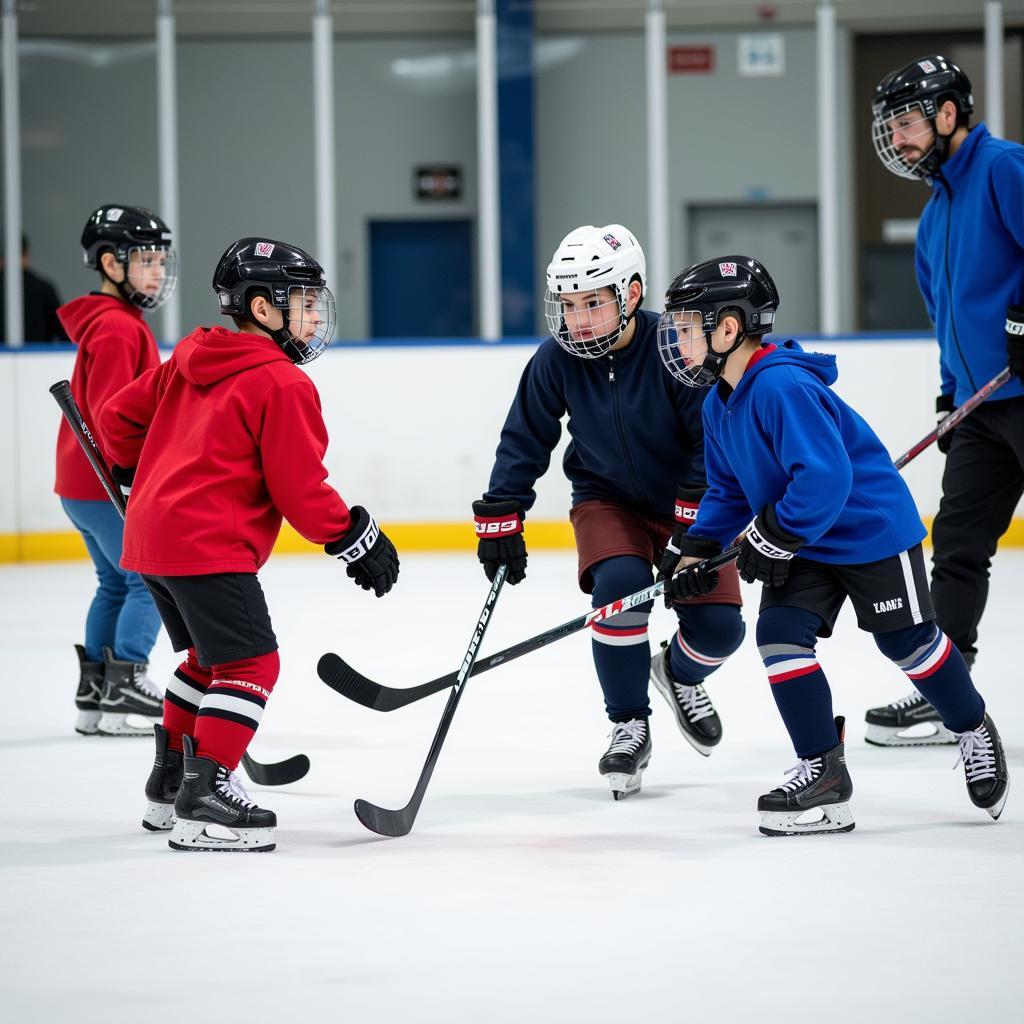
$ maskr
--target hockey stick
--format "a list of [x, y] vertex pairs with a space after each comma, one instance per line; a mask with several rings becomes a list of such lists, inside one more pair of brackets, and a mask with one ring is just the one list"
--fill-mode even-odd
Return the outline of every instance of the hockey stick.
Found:
[[[80, 444], [90, 464], [122, 519], [126, 516], [126, 500], [120, 487], [114, 479], [72, 394], [68, 380], [62, 380], [51, 386], [49, 390]], [[253, 782], [260, 785], [273, 786], [282, 785], [297, 781], [307, 774], [310, 764], [308, 757], [304, 754], [296, 755], [281, 762], [266, 765], [256, 762], [246, 753], [242, 758], [246, 770]]]
[[410, 832], [465, 686], [467, 679], [472, 675], [478, 649], [486, 631], [496, 601], [504, 583], [508, 566], [503, 563], [498, 568], [461, 666], [455, 676], [453, 687], [413, 794], [407, 805], [399, 810], [385, 809], [361, 799], [355, 800], [354, 811], [360, 822], [371, 831], [390, 837], [401, 837]]
[[906, 452], [894, 461], [896, 468], [901, 469], [940, 437], [952, 430], [979, 405], [989, 398], [996, 390], [1009, 381], [1011, 374], [1008, 366], [970, 397], [940, 422], [931, 432], [921, 439]]
[[[366, 707], [379, 711], [392, 711], [453, 686], [457, 683], [459, 673], [451, 673], [414, 687], [404, 688], [387, 687], [371, 680], [359, 673], [335, 653], [326, 653], [318, 662], [318, 673], [322, 681], [344, 696]], [[590, 626], [655, 598], [663, 592], [666, 582], [662, 580], [645, 589], [598, 608], [483, 659], [472, 668], [471, 675], [475, 676], [527, 654]], [[739, 548], [733, 547], [699, 564], [703, 569], [714, 570], [731, 562], [738, 556]], [[681, 572], [693, 569], [691, 565]]]

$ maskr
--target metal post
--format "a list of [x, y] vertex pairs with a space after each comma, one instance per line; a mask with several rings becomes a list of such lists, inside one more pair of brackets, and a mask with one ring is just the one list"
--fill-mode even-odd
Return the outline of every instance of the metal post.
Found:
[[648, 233], [646, 244], [649, 308], [659, 310], [669, 282], [669, 239], [670, 215], [668, 193], [666, 28], [664, 0], [648, 0], [645, 22], [646, 70]]
[[984, 7], [985, 85], [985, 123], [993, 136], [1002, 137], [1004, 133], [1004, 92], [1003, 6], [1001, 0], [986, 0]]
[[339, 287], [336, 276], [337, 254], [337, 231], [335, 175], [334, 67], [333, 48], [334, 26], [329, 0], [316, 0], [313, 22], [313, 83], [317, 252], [316, 257], [323, 267], [330, 287], [335, 290]]
[[[179, 188], [175, 20], [172, 0], [158, 0], [156, 24], [157, 62], [158, 152], [158, 170], [160, 201], [159, 214], [171, 229], [174, 246], [180, 257], [182, 253], [179, 211]], [[178, 287], [163, 308], [163, 340], [173, 344], [181, 338], [181, 279]]]
[[480, 333], [485, 340], [499, 340], [502, 334], [502, 320], [500, 278], [500, 223], [498, 155], [497, 79], [496, 20], [493, 0], [477, 0], [476, 31], [477, 65], [478, 196], [478, 293], [480, 297]]
[[24, 343], [23, 295], [21, 260], [21, 239], [22, 229], [20, 155], [20, 107], [18, 65], [18, 30], [15, 0], [3, 0], [2, 72], [3, 102], [3, 154], [5, 178], [4, 199], [5, 236], [4, 240], [6, 323], [0, 325], [9, 347], [21, 347]]
[[819, 266], [821, 295], [820, 328], [826, 334], [838, 333], [839, 328], [839, 307], [838, 152], [838, 119], [836, 79], [837, 56], [836, 45], [836, 16], [832, 0], [821, 0], [816, 11], [818, 122]]

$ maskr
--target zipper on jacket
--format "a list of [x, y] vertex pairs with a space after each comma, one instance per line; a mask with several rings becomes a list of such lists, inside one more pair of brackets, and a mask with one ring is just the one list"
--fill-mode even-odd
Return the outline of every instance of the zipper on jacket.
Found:
[[609, 380], [612, 400], [613, 420], [623, 453], [624, 461], [636, 494], [645, 504], [649, 503], [648, 495], [640, 482], [627, 440], [625, 428], [622, 417], [618, 391], [615, 385], [616, 381], [614, 366], [614, 355], [609, 354]]
[[955, 318], [953, 286], [949, 263], [950, 259], [949, 248], [951, 230], [953, 191], [947, 180], [939, 174], [939, 180], [947, 195], [947, 219], [945, 235], [944, 260], [944, 268], [949, 306], [949, 317], [952, 336], [963, 367], [968, 377], [972, 391], [977, 391], [978, 387], [965, 357], [958, 335]]

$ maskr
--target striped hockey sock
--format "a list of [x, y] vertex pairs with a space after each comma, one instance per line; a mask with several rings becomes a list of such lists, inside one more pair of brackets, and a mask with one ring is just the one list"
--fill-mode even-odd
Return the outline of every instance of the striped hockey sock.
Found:
[[189, 648], [185, 659], [175, 671], [165, 693], [163, 724], [168, 733], [168, 749], [183, 752], [182, 736], [194, 734], [196, 717], [202, 700], [212, 680], [212, 671], [200, 665], [194, 648]]
[[673, 680], [688, 685], [700, 683], [718, 669], [741, 644], [745, 629], [738, 606], [719, 604], [685, 606], [677, 609], [680, 625], [670, 645], [669, 666]]
[[257, 729], [268, 699], [278, 678], [280, 663], [279, 654], [275, 651], [251, 658], [215, 665], [211, 684], [201, 702], [196, 719], [195, 732], [197, 755], [207, 757], [234, 771]]

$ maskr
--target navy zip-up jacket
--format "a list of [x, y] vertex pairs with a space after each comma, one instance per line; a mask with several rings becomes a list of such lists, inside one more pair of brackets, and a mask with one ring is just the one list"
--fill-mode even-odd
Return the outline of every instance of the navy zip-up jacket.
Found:
[[704, 405], [705, 448], [708, 488], [689, 533], [714, 538], [727, 548], [765, 506], [773, 503], [781, 527], [806, 541], [797, 556], [833, 564], [858, 564], [882, 560], [914, 547], [924, 539], [926, 532], [908, 488], [884, 446], [865, 421], [830, 389], [838, 375], [835, 356], [804, 352], [794, 341], [787, 341], [749, 366], [731, 395], [719, 382]]
[[541, 343], [525, 368], [502, 432], [485, 500], [517, 499], [527, 511], [535, 502], [534, 484], [549, 467], [551, 453], [560, 438], [562, 416], [568, 411], [568, 428], [571, 438], [562, 466], [572, 485], [572, 505], [595, 498], [614, 501], [655, 516], [672, 518], [677, 485], [704, 486], [702, 407], [707, 392], [685, 386], [666, 372], [657, 348], [657, 314], [640, 309], [635, 316], [636, 332], [627, 348], [593, 360], [568, 354], [551, 336]]
[[[1024, 303], [1024, 146], [992, 137], [983, 123], [975, 127], [933, 180], [933, 194], [922, 215], [916, 239], [916, 267], [919, 286], [938, 335], [942, 394], [952, 394], [958, 406], [1008, 365], [1004, 325], [1008, 306]], [[1024, 395], [1024, 384], [1014, 376], [988, 400], [999, 401]]]

